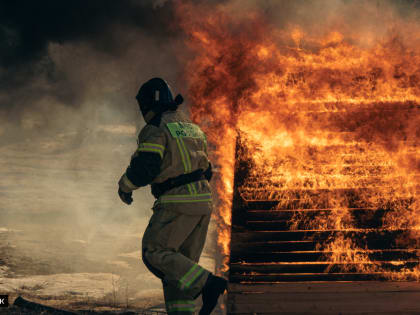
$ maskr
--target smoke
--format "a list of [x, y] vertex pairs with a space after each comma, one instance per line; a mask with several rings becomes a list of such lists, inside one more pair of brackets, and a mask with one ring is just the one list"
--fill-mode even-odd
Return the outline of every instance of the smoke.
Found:
[[[173, 6], [172, 1], [88, 1], [74, 1], [65, 4], [54, 1], [46, 1], [39, 3], [29, 1], [4, 2], [0, 4], [0, 111], [3, 124], [7, 124], [8, 135], [22, 136], [22, 120], [32, 115], [45, 117], [38, 123], [36, 133], [40, 130], [48, 130], [57, 118], [51, 115], [50, 110], [62, 106], [81, 109], [83, 116], [82, 128], [86, 128], [86, 123], [97, 111], [105, 106], [112, 107], [118, 112], [117, 119], [135, 121], [136, 108], [133, 101], [139, 85], [153, 76], [162, 76], [170, 82], [177, 82], [179, 67], [177, 56], [177, 28], [171, 21]], [[7, 140], [3, 136], [1, 143]]]
[[[134, 98], [140, 85], [152, 76], [161, 76], [173, 83], [174, 91], [178, 90], [177, 80], [180, 70], [177, 57], [179, 49], [176, 25], [172, 24], [173, 6], [171, 1], [94, 1], [73, 1], [64, 4], [53, 1], [45, 1], [38, 3], [31, 1], [0, 1], [0, 147], [15, 146], [23, 149], [30, 144], [34, 154], [59, 153], [67, 150], [78, 150], [81, 145], [90, 146], [99, 145], [105, 136], [118, 141], [119, 135], [132, 137], [133, 151], [135, 144], [135, 129], [139, 129], [143, 123]], [[75, 152], [62, 164], [79, 165], [80, 152]], [[126, 166], [130, 153], [120, 163], [119, 167]], [[103, 152], [93, 152], [99, 156], [109, 154], [108, 148]], [[121, 132], [126, 125], [134, 127], [126, 132]], [[41, 144], [49, 142], [57, 142], [49, 147]], [[31, 182], [29, 173], [24, 181]]]
[[[91, 1], [87, 2], [79, 0], [64, 4], [53, 1], [44, 1], [40, 4], [29, 1], [1, 2], [1, 22], [0, 26], [1, 42], [0, 64], [3, 69], [0, 83], [3, 90], [9, 87], [15, 88], [25, 84], [33, 75], [39, 75], [40, 70], [53, 81], [60, 81], [60, 72], [54, 69], [54, 61], [48, 58], [48, 46], [52, 43], [64, 44], [71, 42], [85, 43], [97, 50], [118, 57], [130, 46], [134, 44], [129, 35], [124, 36], [125, 30], [134, 30], [143, 31], [149, 38], [157, 38], [164, 43], [174, 34], [169, 22], [171, 17], [172, 7], [171, 2], [163, 2], [159, 5], [152, 1]], [[35, 67], [44, 59], [42, 67]], [[141, 37], [135, 41], [141, 43]]]
[[247, 0], [243, 1], [237, 0], [232, 0], [223, 6], [226, 13], [228, 11], [232, 18], [244, 17], [246, 12], [255, 12], [262, 15], [266, 21], [281, 30], [297, 26], [313, 35], [322, 35], [334, 28], [336, 31], [340, 31], [345, 34], [357, 34], [363, 36], [371, 31], [375, 31], [376, 35], [386, 32], [388, 27], [393, 27], [400, 20], [406, 21], [419, 19], [420, 2], [416, 0], [376, 0], [372, 1], [360, 0], [334, 0], [326, 2], [315, 0], [282, 1], [270, 0], [261, 1]]
[[141, 84], [153, 77], [162, 77], [168, 81], [174, 93], [186, 93], [186, 87], [181, 75], [185, 66], [181, 57], [189, 56], [184, 47], [184, 35], [175, 21], [175, 1], [130, 0], [112, 1], [75, 1], [68, 2], [46, 1], [0, 1], [0, 257], [0, 264], [5, 264], [8, 277], [74, 272], [110, 272], [121, 275], [128, 283], [130, 297], [143, 295], [141, 290], [162, 288], [160, 281], [148, 272], [141, 262], [141, 236], [149, 220], [154, 199], [146, 187], [133, 192], [134, 203], [129, 207], [121, 202], [117, 194], [117, 182], [127, 166], [131, 155], [136, 149], [136, 140], [139, 129], [144, 125], [135, 97]]
[[133, 193], [134, 203], [130, 208], [121, 203], [117, 194], [117, 182], [127, 166], [131, 155], [135, 150], [137, 133], [144, 123], [135, 99], [139, 86], [152, 77], [163, 77], [170, 83], [175, 93], [184, 92], [180, 78], [181, 68], [178, 54], [183, 51], [177, 27], [173, 22], [173, 1], [76, 1], [67, 2], [43, 1], [38, 3], [31, 1], [0, 1], [0, 162], [1, 168], [0, 189], [0, 228], [17, 232], [8, 234], [8, 242], [14, 248], [0, 248], [2, 259], [21, 262], [10, 265], [15, 275], [30, 275], [40, 273], [83, 272], [112, 272], [125, 275], [133, 281], [133, 289], [158, 288], [162, 285], [157, 279], [144, 284], [145, 267], [140, 262], [141, 236], [147, 224], [153, 202], [149, 189], [141, 189]]

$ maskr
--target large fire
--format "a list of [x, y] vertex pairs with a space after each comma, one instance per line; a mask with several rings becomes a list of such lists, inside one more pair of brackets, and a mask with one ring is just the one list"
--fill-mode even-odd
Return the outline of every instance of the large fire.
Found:
[[[420, 210], [418, 197], [420, 164], [418, 146], [420, 135], [420, 28], [418, 24], [398, 22], [394, 24], [394, 29], [380, 37], [367, 34], [342, 33], [333, 29], [316, 36], [296, 26], [278, 29], [257, 12], [230, 16], [223, 5], [214, 6], [211, 11], [204, 7], [182, 4], [180, 8], [181, 24], [188, 35], [188, 44], [195, 56], [188, 64], [186, 77], [190, 86], [191, 113], [194, 121], [203, 127], [213, 148], [212, 159], [219, 170], [214, 183], [217, 190], [218, 202], [215, 215], [219, 224], [219, 243], [224, 259], [221, 271], [227, 271], [228, 262], [236, 139], [239, 133], [244, 141], [253, 166], [245, 184], [239, 190], [244, 200], [273, 200], [279, 202], [274, 210], [290, 205], [296, 191], [301, 191], [299, 201], [292, 204], [298, 209], [304, 203], [306, 208], [326, 209], [322, 214], [306, 221], [298, 215], [291, 219], [291, 229], [351, 231], [355, 229], [353, 211], [360, 208], [385, 211], [381, 227], [391, 230], [407, 229], [410, 239], [419, 241], [420, 229]], [[332, 262], [346, 262], [360, 269], [371, 268], [370, 272], [381, 272], [380, 268], [370, 265], [368, 252], [358, 247], [357, 242], [340, 234], [330, 240], [322, 249]], [[350, 199], [346, 194], [330, 193], [314, 198], [314, 192], [352, 189], [358, 191], [357, 198]], [[418, 279], [420, 275], [419, 268], [398, 274], [390, 273], [389, 278], [414, 276]], [[411, 32], [400, 33], [399, 29], [407, 29]], [[412, 244], [413, 251], [420, 246]]]

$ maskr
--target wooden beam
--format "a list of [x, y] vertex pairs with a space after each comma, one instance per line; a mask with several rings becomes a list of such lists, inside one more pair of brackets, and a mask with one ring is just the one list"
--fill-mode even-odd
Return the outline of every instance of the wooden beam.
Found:
[[420, 282], [380, 282], [370, 281], [368, 282], [349, 282], [343, 283], [337, 282], [300, 284], [302, 283], [287, 283], [268, 285], [255, 285], [229, 284], [227, 311], [230, 315], [250, 314], [327, 314], [408, 314], [420, 314]]

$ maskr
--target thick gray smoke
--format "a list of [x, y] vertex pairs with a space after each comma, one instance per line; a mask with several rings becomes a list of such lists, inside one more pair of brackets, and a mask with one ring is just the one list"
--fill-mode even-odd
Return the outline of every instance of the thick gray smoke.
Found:
[[[40, 187], [40, 181], [31, 170], [26, 171], [19, 185], [2, 175], [2, 183], [7, 193], [13, 188], [19, 198], [2, 199], [0, 207], [19, 212], [29, 211], [40, 202], [31, 202], [32, 198], [47, 204], [57, 196], [54, 190], [59, 190], [72, 202], [78, 199], [78, 195], [67, 185], [69, 181], [83, 190], [89, 190], [74, 175], [86, 169], [99, 169], [89, 179], [97, 189], [111, 183], [114, 190], [117, 172], [122, 173], [135, 146], [136, 131], [143, 123], [134, 98], [140, 84], [153, 76], [162, 76], [170, 82], [177, 82], [179, 68], [177, 56], [176, 28], [170, 22], [173, 13], [172, 2], [160, 1], [72, 1], [64, 4], [51, 1], [36, 3], [32, 1], [1, 1], [0, 6], [0, 147], [4, 152], [1, 156], [3, 174], [7, 173], [14, 163], [20, 163], [39, 171], [38, 160], [47, 155], [52, 162], [47, 166], [53, 170], [55, 165], [68, 171], [62, 177], [45, 175], [42, 181], [45, 186], [30, 195], [21, 187]], [[95, 204], [97, 199], [102, 200], [106, 198], [103, 191], [89, 198], [89, 206], [101, 212]], [[2, 211], [0, 215], [2, 222], [14, 219]], [[72, 213], [83, 212], [79, 206], [68, 207]], [[114, 152], [121, 152], [117, 159], [108, 159]], [[27, 157], [18, 159], [23, 151], [30, 153]], [[20, 200], [31, 205], [19, 208]], [[85, 156], [90, 158], [89, 162], [83, 161]], [[14, 161], [13, 155], [11, 149], [17, 155]], [[86, 154], [79, 150], [89, 150]]]
[[[58, 3], [54, 1], [45, 1], [38, 3], [31, 1], [0, 2], [0, 112], [3, 129], [7, 129], [8, 137], [2, 137], [0, 142], [4, 143], [22, 135], [25, 127], [36, 125], [36, 130], [31, 130], [32, 135], [53, 127], [87, 128], [86, 123], [97, 112], [109, 108], [114, 108], [113, 119], [136, 120], [134, 102], [134, 96], [140, 84], [151, 77], [161, 75], [171, 82], [175, 82], [179, 73], [177, 54], [177, 27], [170, 22], [173, 11], [173, 4], [169, 1], [92, 1], [73, 1], [66, 3]], [[64, 123], [54, 114], [60, 106], [83, 110], [83, 119], [73, 119]], [[36, 122], [22, 124], [22, 120], [27, 121], [33, 115]]]
[[[129, 207], [120, 202], [117, 193], [117, 183], [136, 147], [137, 132], [144, 124], [135, 97], [140, 84], [153, 77], [163, 77], [171, 83], [174, 91], [183, 93], [179, 79], [181, 69], [178, 54], [182, 49], [178, 30], [173, 21], [173, 1], [92, 1], [61, 2], [0, 1], [0, 275], [9, 277], [0, 291], [22, 291], [25, 284], [14, 284], [14, 276], [29, 277], [42, 274], [94, 272], [120, 275], [127, 283], [129, 298], [141, 298], [140, 290], [158, 289], [161, 285], [142, 265], [140, 251], [142, 234], [150, 216], [153, 199], [148, 188], [134, 192], [134, 203]], [[86, 294], [99, 289], [93, 283], [91, 288], [86, 288]], [[125, 285], [120, 281], [116, 290], [126, 290]], [[26, 290], [33, 294], [41, 292], [32, 290], [26, 284]]]

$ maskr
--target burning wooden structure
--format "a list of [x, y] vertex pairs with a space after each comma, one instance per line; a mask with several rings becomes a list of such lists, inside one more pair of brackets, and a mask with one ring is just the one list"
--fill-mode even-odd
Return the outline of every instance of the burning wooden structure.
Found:
[[[385, 280], [418, 281], [420, 276], [419, 258], [420, 254], [420, 242], [417, 232], [416, 219], [412, 217], [415, 213], [417, 184], [411, 189], [405, 189], [403, 185], [418, 177], [418, 173], [407, 175], [396, 172], [394, 164], [388, 160], [382, 149], [372, 144], [361, 143], [349, 138], [350, 130], [345, 130], [341, 145], [325, 143], [293, 149], [308, 159], [297, 161], [295, 154], [275, 157], [268, 163], [261, 163], [259, 155], [262, 149], [243, 133], [239, 134], [236, 145], [229, 269], [229, 280], [232, 288], [228, 298], [228, 310], [230, 314], [242, 313], [246, 308], [258, 313], [270, 312], [267, 303], [273, 303], [291, 287], [283, 284], [294, 282], [312, 284], [330, 282], [381, 281]], [[389, 285], [363, 284], [360, 293], [370, 287], [370, 293], [377, 296], [392, 289]], [[404, 110], [416, 114], [420, 107], [415, 104], [394, 107], [388, 103], [389, 110], [399, 111]], [[323, 286], [324, 296], [318, 292], [313, 292], [316, 299], [328, 297], [331, 304], [334, 295]], [[406, 143], [406, 158], [416, 154], [416, 143]], [[358, 290], [348, 291], [351, 284], [338, 289], [347, 291], [347, 297]], [[292, 288], [302, 294], [306, 287], [296, 285]], [[272, 311], [281, 311], [285, 306], [277, 305]], [[365, 303], [363, 307], [372, 307]], [[288, 174], [294, 174], [292, 179]]]
[[[238, 138], [233, 200], [230, 263], [230, 281], [234, 283], [271, 283], [289, 281], [343, 281], [399, 279], [416, 279], [418, 275], [420, 244], [414, 230], [415, 226], [410, 226], [410, 207], [416, 202], [413, 195], [396, 195], [391, 199], [389, 193], [390, 189], [397, 194], [397, 188], [383, 185], [396, 183], [398, 174], [389, 177], [391, 166], [384, 161], [373, 161], [368, 159], [370, 154], [377, 157], [378, 152], [369, 152], [369, 147], [354, 142], [344, 148], [325, 146], [311, 149], [312, 155], [321, 154], [327, 155], [324, 159], [345, 160], [346, 164], [333, 164], [316, 165], [320, 159], [306, 161], [308, 168], [299, 188], [291, 189], [287, 186], [285, 174], [290, 173], [292, 168], [297, 167], [287, 156], [279, 156], [277, 161], [281, 164], [274, 174], [252, 173], [252, 169], [256, 168], [260, 171], [247, 147], [246, 140], [244, 136]], [[323, 182], [330, 182], [330, 186], [317, 188], [313, 180], [322, 178]], [[354, 182], [349, 178], [363, 172], [363, 177]], [[354, 187], [344, 187], [343, 181], [353, 183]], [[400, 216], [406, 221], [404, 225], [396, 222]], [[337, 174], [342, 177], [337, 181]]]
[[[372, 280], [419, 280], [420, 203], [418, 196], [420, 185], [419, 145], [420, 141], [420, 43], [420, 23], [397, 18], [387, 10], [382, 11], [368, 2], [363, 2], [356, 10], [370, 20], [374, 11], [383, 22], [376, 25], [395, 25], [386, 35], [380, 30], [352, 28], [353, 22], [335, 14], [334, 22], [316, 23], [322, 31], [292, 23], [281, 26], [265, 10], [238, 14], [239, 7], [221, 4], [210, 9], [205, 5], [180, 5], [180, 25], [188, 35], [188, 45], [196, 57], [189, 60], [186, 72], [193, 120], [203, 128], [210, 144], [211, 159], [220, 171], [212, 180], [218, 199], [215, 215], [218, 225], [218, 244], [224, 260], [220, 264], [219, 274], [226, 272], [231, 283], [228, 308], [231, 313], [241, 313], [236, 307], [252, 295], [241, 295], [240, 291], [272, 295], [272, 300], [256, 299], [264, 302], [267, 313], [272, 302], [280, 297], [275, 292], [286, 293], [288, 287], [299, 296], [304, 293], [294, 284], [305, 283], [305, 288], [316, 283], [330, 283], [320, 291], [332, 294], [320, 298], [334, 303], [332, 290], [340, 283], [361, 283], [374, 293], [375, 286], [386, 293], [396, 288], [379, 286]], [[390, 307], [389, 301], [381, 303]]]

